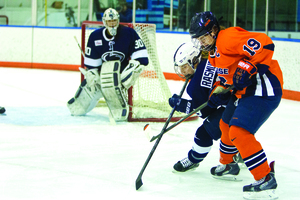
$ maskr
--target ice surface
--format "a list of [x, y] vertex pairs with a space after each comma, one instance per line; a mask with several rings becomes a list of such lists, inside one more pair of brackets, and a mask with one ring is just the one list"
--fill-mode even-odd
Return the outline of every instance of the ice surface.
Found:
[[[71, 117], [65, 103], [74, 95], [80, 82], [79, 72], [58, 71], [11, 68], [0, 68], [0, 105], [6, 107], [6, 115], [0, 115], [0, 200], [21, 199], [88, 199], [162, 199], [166, 200], [223, 199], [229, 200], [242, 199], [242, 187], [255, 181], [245, 167], [241, 171], [242, 182], [230, 182], [218, 180], [211, 177], [210, 168], [218, 164], [218, 142], [214, 142], [214, 146], [208, 156], [195, 171], [183, 173], [174, 173], [172, 168], [175, 163], [186, 156], [192, 145], [195, 131], [203, 121], [199, 119], [191, 122], [184, 122], [164, 135], [142, 177], [144, 185], [136, 192], [135, 187], [135, 181], [154, 144], [149, 142], [143, 131], [144, 123], [119, 123], [115, 126], [111, 125], [108, 118], [108, 110], [104, 108], [97, 108], [84, 117]], [[275, 169], [278, 186], [277, 192], [280, 199], [288, 200], [299, 199], [300, 177], [299, 161], [300, 117], [300, 102], [292, 101], [283, 99], [279, 107], [257, 133], [256, 136], [263, 146], [269, 161], [275, 160]], [[173, 93], [179, 93], [183, 82], [173, 81], [167, 81]], [[164, 123], [150, 123], [152, 134], [158, 134], [163, 127]]]

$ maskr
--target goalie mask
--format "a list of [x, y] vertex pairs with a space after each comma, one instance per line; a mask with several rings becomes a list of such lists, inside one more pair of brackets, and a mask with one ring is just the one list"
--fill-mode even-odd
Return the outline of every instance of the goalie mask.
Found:
[[200, 61], [201, 57], [201, 51], [194, 47], [192, 43], [184, 43], [179, 46], [174, 55], [174, 69], [177, 75], [182, 78], [186, 79], [186, 78], [191, 76], [195, 73], [197, 66]]
[[108, 8], [104, 13], [102, 18], [103, 22], [103, 23], [108, 31], [110, 35], [115, 36], [116, 36], [117, 32], [117, 29], [119, 25], [119, 16], [118, 12], [114, 9], [112, 8]]

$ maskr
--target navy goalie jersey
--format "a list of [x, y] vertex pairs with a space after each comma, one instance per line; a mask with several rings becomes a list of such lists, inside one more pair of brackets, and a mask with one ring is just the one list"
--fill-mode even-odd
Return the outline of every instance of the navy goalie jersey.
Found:
[[116, 37], [108, 38], [105, 33], [106, 29], [105, 27], [96, 30], [92, 32], [90, 36], [85, 50], [85, 54], [84, 65], [89, 69], [99, 67], [101, 68], [102, 63], [107, 61], [120, 60], [121, 64], [121, 73], [127, 65], [130, 59], [133, 59], [139, 61], [141, 65], [148, 65], [148, 54], [145, 46], [143, 42], [134, 29], [120, 25], [118, 29]]
[[[187, 88], [187, 92], [188, 94], [192, 99], [192, 108], [195, 109], [197, 108], [204, 103], [209, 100], [210, 91], [217, 78], [217, 70], [211, 65], [207, 59], [201, 59], [200, 63], [198, 65], [194, 75], [193, 76]], [[217, 109], [215, 108], [211, 108], [207, 106], [201, 110], [201, 113], [197, 113], [201, 118], [205, 118]]]

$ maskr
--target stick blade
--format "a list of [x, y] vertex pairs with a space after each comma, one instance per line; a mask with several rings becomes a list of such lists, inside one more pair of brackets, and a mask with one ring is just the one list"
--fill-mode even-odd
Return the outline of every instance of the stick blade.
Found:
[[150, 140], [150, 142], [152, 142], [157, 139], [156, 138], [154, 135]]
[[136, 190], [137, 190], [143, 185], [141, 177], [138, 177], [136, 180]]

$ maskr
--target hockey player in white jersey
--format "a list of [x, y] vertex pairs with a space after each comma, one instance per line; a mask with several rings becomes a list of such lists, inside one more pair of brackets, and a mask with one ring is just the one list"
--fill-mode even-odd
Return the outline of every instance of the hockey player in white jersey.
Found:
[[127, 90], [131, 87], [142, 72], [145, 66], [148, 65], [148, 54], [145, 45], [134, 29], [124, 26], [119, 24], [119, 14], [115, 9], [109, 8], [104, 12], [102, 20], [105, 27], [95, 30], [89, 37], [85, 53], [84, 64], [86, 69], [80, 68], [80, 70], [85, 77], [85, 79], [81, 84], [74, 97], [69, 100], [67, 105], [72, 115], [84, 115], [93, 109], [101, 97], [104, 97], [112, 115], [116, 121], [122, 121], [127, 120], [129, 109], [127, 97]]

